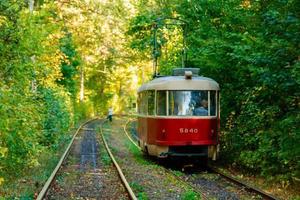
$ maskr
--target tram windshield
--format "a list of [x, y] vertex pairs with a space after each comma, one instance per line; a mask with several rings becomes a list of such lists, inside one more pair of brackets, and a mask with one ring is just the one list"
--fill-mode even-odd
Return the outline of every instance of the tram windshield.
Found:
[[169, 115], [178, 116], [216, 116], [216, 91], [169, 91]]

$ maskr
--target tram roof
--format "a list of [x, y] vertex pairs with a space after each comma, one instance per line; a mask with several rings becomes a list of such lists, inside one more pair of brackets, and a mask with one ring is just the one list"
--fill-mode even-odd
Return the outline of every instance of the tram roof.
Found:
[[185, 76], [168, 76], [164, 77], [156, 78], [149, 82], [142, 85], [138, 90], [138, 92], [141, 92], [147, 90], [219, 90], [219, 84], [215, 81], [213, 79], [201, 76], [193, 76], [192, 79], [186, 79]]

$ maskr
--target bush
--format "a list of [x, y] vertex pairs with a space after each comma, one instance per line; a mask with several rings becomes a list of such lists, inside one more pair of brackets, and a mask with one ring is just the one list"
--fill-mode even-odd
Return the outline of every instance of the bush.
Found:
[[43, 110], [44, 108], [43, 130], [43, 134], [39, 142], [45, 146], [55, 146], [58, 140], [61, 135], [66, 133], [72, 123], [72, 111], [70, 103], [69, 98], [62, 90], [57, 89], [45, 88], [40, 88], [41, 97], [44, 103]]
[[15, 88], [10, 89], [3, 87], [0, 90], [0, 111], [1, 115], [0, 122], [0, 164], [1, 168], [0, 173], [0, 177], [9, 178], [7, 177], [13, 178], [22, 173], [24, 169], [39, 165], [39, 154], [56, 147], [58, 141], [67, 131], [72, 123], [72, 110], [70, 109], [69, 98], [61, 89], [55, 89], [45, 88], [39, 89], [37, 93], [33, 93], [29, 91], [24, 92]]
[[35, 96], [15, 88], [10, 89], [3, 87], [0, 90], [0, 111], [1, 115], [0, 122], [0, 146], [2, 150], [2, 154], [0, 158], [0, 166], [1, 164], [0, 177], [7, 176], [11, 174], [17, 174], [25, 167], [29, 167], [37, 164], [37, 158], [40, 148], [39, 149], [38, 139], [41, 134], [43, 126], [41, 122], [43, 115], [42, 103], [35, 100]]

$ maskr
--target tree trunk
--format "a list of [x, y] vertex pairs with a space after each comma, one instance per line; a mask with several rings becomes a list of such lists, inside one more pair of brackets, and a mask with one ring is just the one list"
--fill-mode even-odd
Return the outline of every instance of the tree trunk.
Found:
[[34, 0], [29, 0], [29, 10], [32, 14], [34, 7]]
[[83, 102], [84, 98], [84, 69], [82, 65], [81, 69], [80, 78], [80, 102]]

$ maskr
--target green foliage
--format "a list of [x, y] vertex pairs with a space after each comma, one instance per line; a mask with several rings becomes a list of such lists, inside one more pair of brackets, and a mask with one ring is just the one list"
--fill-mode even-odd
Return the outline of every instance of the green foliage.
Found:
[[177, 176], [179, 177], [184, 175], [184, 173], [180, 171], [174, 170], [173, 169], [172, 173]]
[[135, 182], [131, 182], [130, 185], [131, 187], [137, 195], [137, 198], [140, 200], [147, 200], [149, 199], [147, 195], [144, 191], [144, 187]]
[[132, 153], [134, 157], [137, 162], [143, 165], [148, 165], [155, 166], [155, 164], [150, 161], [146, 159], [145, 158], [139, 149], [133, 144], [128, 139], [126, 142], [126, 146], [128, 147], [130, 152]]
[[[171, 73], [172, 68], [177, 67], [181, 67], [182, 65], [183, 40], [182, 38], [183, 30], [179, 21], [163, 18], [168, 18], [167, 14], [168, 12], [166, 8], [163, 13], [165, 15], [157, 15], [153, 12], [145, 11], [139, 15], [135, 16], [131, 21], [129, 29], [126, 34], [132, 37], [130, 48], [137, 49], [144, 56], [143, 59], [157, 58], [158, 62], [159, 70], [160, 74], [166, 75]], [[154, 48], [155, 41], [154, 36], [154, 32], [156, 32], [156, 42], [157, 48], [155, 52]], [[150, 54], [150, 50], [152, 50], [152, 54]]]
[[2, 155], [0, 159], [0, 167], [1, 165], [0, 177], [6, 177], [12, 173], [17, 174], [26, 166], [35, 166], [37, 163], [37, 156], [39, 152], [38, 141], [42, 127], [39, 111], [35, 105], [41, 104], [39, 102], [34, 100], [32, 95], [25, 94], [21, 91], [15, 88], [10, 89], [2, 87], [0, 90], [0, 111], [1, 115], [0, 124], [0, 144], [2, 151]]
[[50, 2], [43, 4], [39, 2], [39, 7], [32, 13], [29, 12], [25, 3], [17, 3], [13, 1], [1, 1], [0, 6], [0, 110], [1, 117], [0, 122], [0, 185], [23, 175], [27, 169], [39, 166], [40, 156], [56, 148], [58, 144], [64, 137], [67, 131], [72, 124], [73, 107], [69, 96], [64, 88], [57, 85], [57, 81], [61, 76], [61, 64], [66, 56], [60, 48], [60, 40], [62, 33], [62, 24], [59, 22], [56, 5]]
[[38, 91], [40, 91], [42, 95], [42, 102], [44, 102], [43, 108], [45, 109], [43, 127], [43, 134], [39, 142], [45, 146], [52, 146], [52, 147], [56, 146], [58, 140], [61, 136], [63, 134], [68, 130], [71, 124], [71, 118], [70, 113], [73, 113], [70, 109], [70, 105], [67, 104], [69, 100], [67, 95], [65, 95], [63, 91], [61, 91], [48, 88], [42, 88]]
[[[226, 1], [211, 0], [213, 1], [186, 0], [184, 1], [173, 1], [171, 6], [167, 1], [163, 4], [159, 1], [154, 1], [150, 13], [140, 7], [138, 15], [131, 22], [131, 31], [140, 31], [144, 33], [146, 29], [142, 27], [155, 15], [166, 17], [178, 17], [188, 22], [187, 40], [188, 50], [188, 67], [200, 67], [201, 74], [215, 79], [221, 85], [221, 103], [222, 111], [221, 116], [222, 134], [221, 139], [222, 155], [221, 159], [226, 160], [228, 164], [232, 163], [256, 173], [267, 176], [272, 175], [284, 175], [286, 179], [291, 180], [293, 176], [299, 178], [300, 168], [299, 157], [300, 145], [299, 109], [300, 103], [299, 94], [300, 73], [299, 66], [299, 44], [300, 40], [299, 1], [294, 0], [286, 1], [244, 1], [240, 0]], [[133, 47], [137, 48], [145, 54], [145, 35], [130, 32], [133, 37]], [[176, 59], [171, 59], [164, 70], [168, 71], [170, 65], [176, 67]], [[174, 51], [169, 55], [176, 55], [177, 50], [172, 45], [169, 51]]]
[[103, 151], [101, 155], [101, 160], [104, 164], [104, 165], [108, 166], [106, 165], [111, 165], [112, 163], [111, 159], [107, 153]]
[[190, 190], [189, 190], [184, 193], [182, 195], [181, 199], [184, 200], [194, 200], [199, 199], [199, 197], [194, 191]]
[[78, 67], [81, 63], [80, 59], [72, 40], [72, 36], [71, 33], [66, 33], [64, 37], [60, 39], [60, 48], [67, 58], [61, 65], [62, 78], [60, 78], [57, 82], [65, 87], [75, 100], [76, 95], [78, 92], [78, 86], [76, 78], [76, 75], [78, 75]]
[[134, 39], [131, 43], [130, 46], [131, 48], [149, 52], [150, 51], [148, 50], [153, 48], [153, 44], [152, 31], [153, 22], [156, 18], [156, 16], [152, 14], [154, 13], [148, 13], [147, 11], [147, 13], [139, 15], [132, 19], [130, 24], [130, 28], [127, 32], [127, 34], [134, 37]]
[[92, 106], [92, 102], [78, 102], [80, 103], [75, 103], [74, 107], [75, 111], [74, 110], [75, 114], [74, 118], [76, 122], [80, 120], [85, 120], [91, 117], [92, 117], [92, 113], [94, 113], [92, 109], [93, 108]]

